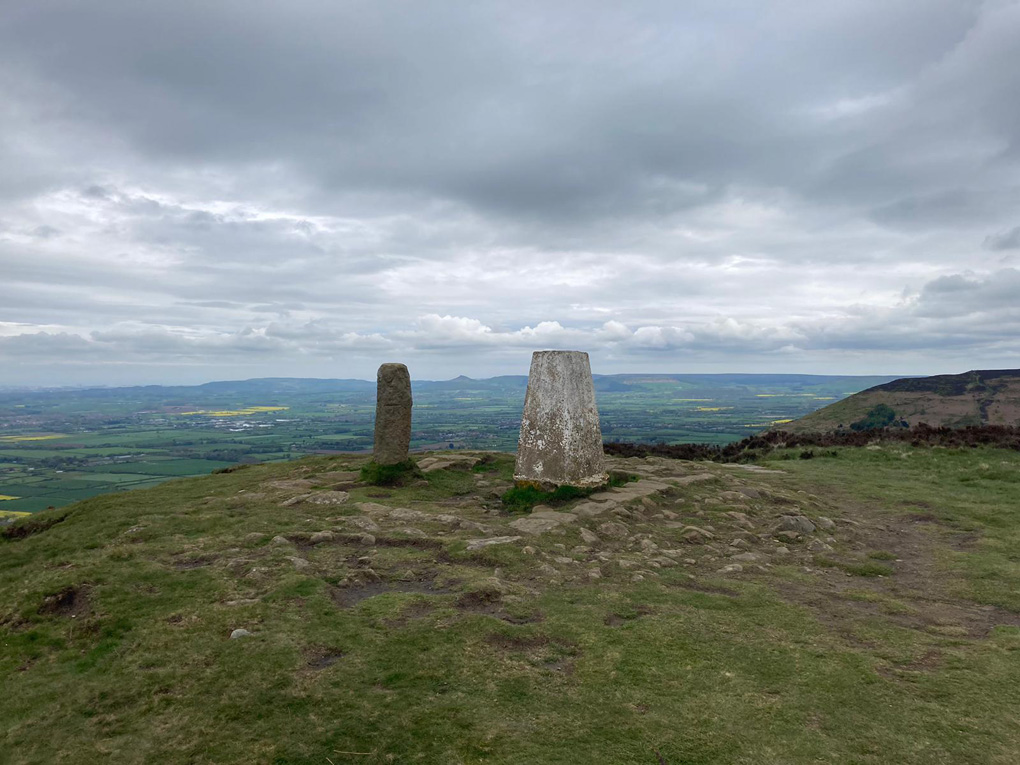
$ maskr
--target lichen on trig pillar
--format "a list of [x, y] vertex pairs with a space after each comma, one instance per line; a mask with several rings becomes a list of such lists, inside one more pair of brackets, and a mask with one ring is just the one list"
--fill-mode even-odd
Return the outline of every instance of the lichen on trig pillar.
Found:
[[535, 351], [532, 359], [522, 419], [514, 478], [517, 482], [529, 482], [541, 485], [569, 485], [579, 487], [599, 486], [607, 482], [600, 425], [588, 354], [580, 351]]
[[378, 465], [393, 465], [407, 462], [411, 433], [411, 424], [412, 400], [410, 376], [406, 365], [398, 363], [387, 363], [380, 366], [377, 375], [377, 393], [373, 459]]

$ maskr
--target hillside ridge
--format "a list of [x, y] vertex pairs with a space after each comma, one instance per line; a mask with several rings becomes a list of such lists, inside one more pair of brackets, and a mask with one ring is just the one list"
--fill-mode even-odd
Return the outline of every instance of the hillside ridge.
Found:
[[784, 425], [783, 429], [792, 432], [852, 430], [866, 430], [884, 427], [914, 428], [923, 424], [931, 427], [1000, 426], [1020, 426], [1020, 369], [998, 369], [994, 370], [972, 370], [959, 374], [947, 374], [915, 378], [902, 378], [877, 385]]

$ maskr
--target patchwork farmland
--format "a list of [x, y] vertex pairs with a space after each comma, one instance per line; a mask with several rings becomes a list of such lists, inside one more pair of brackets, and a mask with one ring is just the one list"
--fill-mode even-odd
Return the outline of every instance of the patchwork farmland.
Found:
[[[372, 447], [375, 383], [366, 381], [273, 379], [212, 383], [203, 386], [0, 392], [0, 513], [34, 512], [106, 493], [156, 485], [172, 478], [205, 474], [242, 462], [275, 462], [303, 455], [369, 451]], [[800, 416], [889, 378], [782, 375], [596, 375], [595, 386], [606, 441], [724, 444]], [[463, 448], [509, 451], [515, 450], [527, 377], [515, 376], [483, 380], [415, 381], [412, 450]]]

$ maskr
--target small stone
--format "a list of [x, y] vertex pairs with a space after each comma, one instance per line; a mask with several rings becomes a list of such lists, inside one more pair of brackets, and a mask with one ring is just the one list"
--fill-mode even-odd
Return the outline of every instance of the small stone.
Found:
[[790, 552], [789, 548], [782, 546], [778, 546], [775, 551], [776, 554], [785, 555], [789, 554]]
[[427, 533], [419, 529], [411, 527], [406, 527], [400, 530], [405, 534], [412, 537], [419, 538], [427, 538]]
[[602, 578], [602, 574], [600, 570], [596, 569], [592, 569], [587, 572], [587, 576], [591, 579], [598, 579]]
[[646, 552], [654, 552], [658, 550], [658, 546], [651, 540], [646, 538], [641, 540], [640, 545], [641, 549]]
[[775, 534], [775, 537], [785, 542], [795, 542], [800, 539], [800, 533], [793, 531], [780, 531]]
[[360, 543], [367, 546], [374, 546], [376, 542], [376, 538], [374, 535], [367, 533], [362, 533], [359, 538]]
[[750, 520], [747, 515], [741, 512], [731, 511], [724, 514], [733, 520], [735, 524], [745, 529], [753, 529], [754, 525]]
[[734, 548], [741, 549], [747, 549], [751, 546], [749, 544], [745, 539], [738, 538], [731, 541], [730, 546]]
[[392, 508], [381, 504], [370, 502], [360, 502], [355, 504], [355, 507], [363, 513], [374, 514], [385, 514], [390, 512]]
[[727, 501], [744, 503], [747, 499], [746, 495], [738, 491], [724, 491], [719, 494], [719, 498]]
[[792, 531], [804, 534], [809, 534], [814, 532], [816, 527], [809, 519], [801, 515], [786, 515], [781, 518], [777, 527], [777, 531]]
[[600, 538], [596, 534], [589, 530], [585, 528], [581, 528], [580, 533], [581, 539], [586, 543], [590, 545], [600, 542]]
[[335, 537], [332, 531], [324, 530], [312, 534], [309, 541], [313, 544], [319, 544], [332, 541]]
[[513, 521], [509, 525], [516, 530], [524, 533], [536, 535], [546, 533], [566, 524], [574, 522], [578, 518], [575, 514], [548, 510], [537, 512], [533, 511], [530, 516]]
[[732, 556], [732, 559], [744, 562], [757, 562], [763, 559], [759, 553], [748, 552]]
[[638, 573], [636, 573], [632, 575], [631, 580], [633, 582], [639, 582], [644, 581], [644, 576]]
[[689, 558], [685, 558], [682, 562], [686, 565], [696, 565], [698, 560]]
[[619, 539], [625, 537], [628, 532], [627, 527], [620, 523], [614, 522], [607, 522], [600, 525], [598, 528], [602, 535], [607, 537]]
[[247, 630], [242, 628], [238, 628], [233, 630], [230, 635], [230, 639], [237, 639], [242, 638], [254, 636], [252, 635], [254, 634]]
[[476, 550], [495, 545], [499, 545], [510, 544], [523, 538], [519, 536], [501, 536], [485, 539], [478, 539], [469, 541], [467, 545], [467, 551]]
[[289, 540], [282, 536], [277, 535], [272, 538], [270, 544], [277, 546], [290, 545], [291, 543]]
[[350, 525], [368, 532], [376, 532], [380, 529], [379, 525], [369, 518], [363, 517], [351, 517], [346, 519], [346, 523]]
[[225, 568], [231, 573], [235, 575], [240, 575], [246, 572], [253, 562], [251, 559], [237, 558], [239, 559], [232, 559], [225, 564]]
[[305, 559], [300, 557], [294, 556], [287, 557], [291, 562], [296, 570], [304, 570], [310, 567], [310, 563]]
[[826, 517], [819, 517], [816, 521], [816, 525], [820, 528], [824, 530], [830, 531], [836, 528], [836, 524], [832, 520]]
[[401, 521], [413, 521], [426, 520], [430, 517], [423, 512], [406, 508], [398, 508], [389, 511], [389, 517], [394, 520]]
[[743, 566], [739, 564], [729, 564], [719, 569], [717, 573], [724, 574], [735, 573], [739, 573], [743, 571]]
[[814, 539], [808, 544], [807, 549], [812, 552], [821, 552], [830, 551], [834, 548], [818, 539]]
[[708, 540], [714, 538], [713, 534], [707, 530], [694, 526], [687, 526], [680, 531], [680, 536], [683, 541], [694, 544], [703, 544]]
[[250, 545], [258, 544], [259, 543], [266, 539], [268, 535], [263, 533], [257, 532], [251, 532], [253, 533], [246, 534], [244, 538], [245, 542]]

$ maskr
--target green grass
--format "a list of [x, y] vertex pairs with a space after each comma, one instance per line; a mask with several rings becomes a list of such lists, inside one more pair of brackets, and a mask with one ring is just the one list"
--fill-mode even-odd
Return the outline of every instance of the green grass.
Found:
[[[1020, 581], [1020, 503], [1017, 499], [1020, 482], [1020, 452], [986, 448], [964, 449], [918, 448], [893, 443], [879, 448], [838, 448], [839, 459], [782, 461], [781, 467], [802, 482], [808, 481], [815, 485], [814, 493], [854, 503], [866, 503], [877, 508], [888, 519], [917, 518], [934, 543], [946, 545], [940, 554], [940, 565], [954, 576], [954, 586], [960, 594], [983, 604], [1000, 606], [1020, 612], [1020, 587], [1003, 586], [1003, 582]], [[975, 536], [963, 551], [949, 544], [952, 539], [967, 534]], [[776, 453], [774, 460], [782, 460], [782, 453]]]
[[543, 504], [558, 505], [589, 496], [608, 487], [615, 487], [624, 485], [635, 477], [622, 474], [611, 474], [607, 483], [600, 487], [583, 488], [567, 485], [561, 485], [549, 490], [542, 489], [532, 484], [525, 482], [510, 488], [501, 497], [501, 502], [508, 512], [515, 513], [527, 512], [537, 505]]
[[883, 551], [874, 551], [869, 553], [867, 557], [873, 560], [879, 560], [890, 561], [898, 559], [895, 553]]

